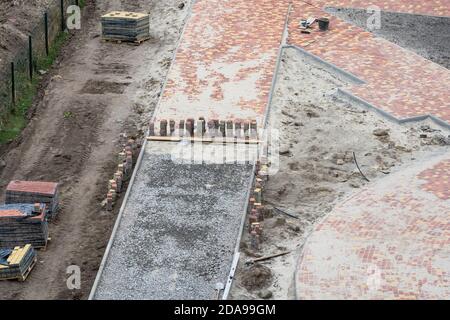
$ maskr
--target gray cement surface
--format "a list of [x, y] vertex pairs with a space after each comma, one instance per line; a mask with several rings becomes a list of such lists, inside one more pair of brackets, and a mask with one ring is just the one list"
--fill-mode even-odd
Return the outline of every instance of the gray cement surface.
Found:
[[450, 18], [446, 17], [437, 17], [421, 15], [390, 12], [381, 12], [381, 29], [368, 30], [367, 25], [368, 18], [374, 14], [365, 11], [367, 10], [344, 8], [327, 8], [326, 11], [346, 21], [354, 24], [400, 46], [410, 50], [430, 60], [447, 68], [450, 68]]
[[93, 296], [94, 299], [211, 299], [215, 297], [215, 286], [217, 282], [226, 283], [239, 233], [247, 198], [246, 191], [250, 183], [253, 169], [251, 165], [225, 164], [180, 164], [172, 161], [169, 153], [161, 149], [161, 143], [147, 143], [145, 151], [121, 219], [102, 273], [99, 278], [97, 290]]

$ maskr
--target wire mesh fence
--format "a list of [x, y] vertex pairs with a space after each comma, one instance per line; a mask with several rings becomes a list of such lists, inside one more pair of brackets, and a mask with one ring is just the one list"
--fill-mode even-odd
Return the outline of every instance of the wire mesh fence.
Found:
[[10, 63], [5, 68], [5, 70], [0, 70], [3, 79], [0, 84], [0, 131], [4, 129], [12, 115], [23, 116], [34, 95], [35, 85], [38, 79], [40, 72], [49, 68], [56, 55], [55, 51], [59, 41], [63, 38], [65, 34], [67, 14], [67, 8], [72, 5], [79, 5], [83, 1], [73, 0], [53, 0], [42, 15], [24, 43], [17, 44], [19, 47], [15, 56]]

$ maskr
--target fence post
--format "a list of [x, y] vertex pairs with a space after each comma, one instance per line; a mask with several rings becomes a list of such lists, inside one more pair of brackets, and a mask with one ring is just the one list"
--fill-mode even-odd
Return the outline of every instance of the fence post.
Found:
[[45, 12], [44, 15], [45, 33], [45, 46], [46, 54], [48, 57], [49, 53], [49, 38], [48, 21], [48, 12]]
[[76, 4], [79, 8], [79, 0], [76, 0]]
[[30, 80], [34, 79], [33, 78], [33, 62], [32, 45], [32, 38], [30, 34], [29, 39], [29, 72]]
[[61, 31], [65, 31], [65, 24], [64, 7], [64, 0], [60, 0], [60, 5], [61, 21]]
[[16, 97], [15, 80], [15, 69], [14, 62], [11, 62], [11, 79], [12, 101], [12, 105], [14, 106], [16, 102]]

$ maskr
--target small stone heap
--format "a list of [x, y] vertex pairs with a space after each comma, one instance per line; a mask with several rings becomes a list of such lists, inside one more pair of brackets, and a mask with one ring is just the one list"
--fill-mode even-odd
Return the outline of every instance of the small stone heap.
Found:
[[102, 16], [101, 18], [103, 39], [106, 40], [125, 41], [139, 43], [149, 38], [149, 14], [115, 11]]
[[46, 218], [46, 208], [45, 204], [35, 203], [37, 204], [14, 204], [0, 205], [0, 248], [13, 248], [17, 246], [22, 246], [30, 244], [35, 248], [45, 248], [48, 240], [48, 224]]
[[37, 261], [36, 252], [30, 244], [28, 244], [23, 247], [16, 247], [13, 249], [0, 249], [0, 280], [8, 280], [17, 279], [20, 281], [24, 281], [27, 277], [31, 271]]
[[6, 191], [6, 197], [5, 204], [22, 204], [29, 203], [27, 204], [41, 203], [45, 204], [49, 218], [54, 218], [56, 215], [58, 207], [58, 184], [51, 182], [25, 181], [11, 181], [8, 185]]

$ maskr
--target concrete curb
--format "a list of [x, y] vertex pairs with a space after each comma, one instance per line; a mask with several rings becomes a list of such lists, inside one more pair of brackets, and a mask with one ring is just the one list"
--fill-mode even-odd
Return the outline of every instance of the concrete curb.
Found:
[[[383, 110], [369, 102], [355, 95], [346, 89], [342, 88], [338, 88], [337, 96], [348, 98], [352, 101], [357, 103], [368, 109], [374, 110], [387, 119], [396, 123], [401, 124], [412, 122], [418, 122], [423, 120], [430, 119], [439, 125], [445, 128], [450, 129], [450, 124], [439, 118], [433, 115], [427, 114], [420, 116], [412, 117], [408, 118], [400, 119], [394, 116], [387, 111]], [[311, 53], [297, 46], [293, 45], [287, 45], [283, 48], [292, 48], [298, 51], [302, 54], [310, 58], [329, 69], [357, 84], [362, 85], [367, 83], [351, 73], [348, 72], [331, 63], [330, 63]]]
[[379, 108], [363, 99], [353, 94], [346, 89], [338, 88], [338, 91], [336, 95], [342, 98], [346, 98], [361, 105], [366, 109], [373, 110], [389, 120], [394, 122], [398, 124], [403, 124], [407, 123], [418, 122], [428, 119], [430, 119], [437, 124], [447, 129], [450, 129], [450, 124], [439, 118], [428, 114], [426, 115], [400, 119], [394, 116], [388, 112]]
[[[239, 263], [240, 251], [240, 245], [242, 238], [248, 210], [249, 204], [250, 195], [253, 188], [253, 183], [255, 178], [256, 168], [256, 163], [255, 163], [252, 170], [252, 174], [246, 196], [246, 204], [244, 210], [244, 214], [242, 218], [235, 249], [235, 252], [227, 284], [223, 295], [222, 300], [227, 300], [230, 291], [232, 286], [232, 281], [234, 277], [234, 273], [238, 263]], [[290, 4], [287, 11], [286, 16], [284, 27], [284, 31], [282, 37], [280, 46], [278, 52], [277, 60], [272, 80], [271, 88], [266, 108], [262, 125], [265, 129], [270, 113], [270, 109], [272, 102], [274, 92], [277, 82], [279, 72], [281, 59], [285, 45], [284, 40], [288, 30], [288, 23], [290, 15], [292, 4]]]
[[327, 68], [330, 69], [339, 75], [340, 75], [347, 79], [356, 84], [366, 84], [366, 82], [361, 79], [357, 76], [351, 73], [346, 71], [331, 63], [326, 61], [319, 57], [295, 45], [294, 45], [289, 44], [284, 46], [284, 48], [292, 48], [298, 51], [304, 55], [323, 65]]

